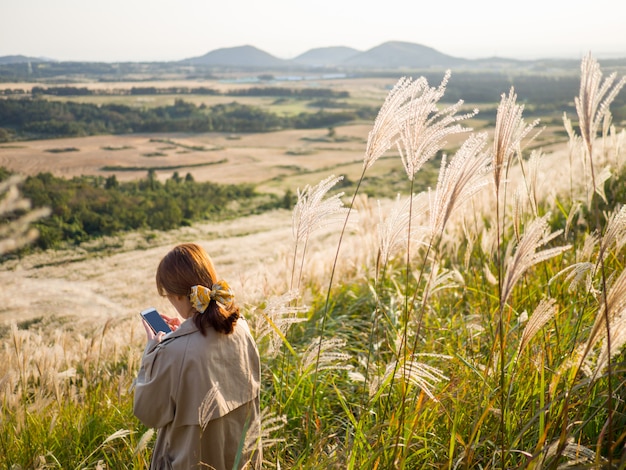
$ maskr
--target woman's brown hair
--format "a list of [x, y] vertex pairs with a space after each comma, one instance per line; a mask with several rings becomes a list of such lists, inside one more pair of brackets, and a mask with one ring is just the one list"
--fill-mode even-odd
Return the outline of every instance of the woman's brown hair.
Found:
[[[174, 247], [161, 261], [156, 272], [156, 283], [159, 294], [164, 296], [168, 294], [185, 296], [189, 297], [192, 287], [198, 285], [204, 286], [210, 289], [218, 279], [212, 262], [209, 256], [203, 248], [196, 244], [186, 243]], [[206, 335], [207, 327], [213, 327], [216, 331], [226, 334], [232, 333], [239, 315], [239, 307], [234, 303], [228, 306], [219, 305], [215, 300], [211, 300], [208, 306], [204, 312], [196, 312], [193, 317], [194, 322], [202, 334]]]

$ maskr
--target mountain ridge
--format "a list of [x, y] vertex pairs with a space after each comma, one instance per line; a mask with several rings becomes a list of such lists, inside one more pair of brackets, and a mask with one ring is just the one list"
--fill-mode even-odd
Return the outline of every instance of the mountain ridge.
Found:
[[364, 51], [344, 46], [337, 46], [312, 49], [292, 59], [280, 59], [253, 46], [242, 46], [231, 48], [222, 48], [211, 51], [202, 56], [185, 59], [180, 62], [189, 64], [217, 66], [265, 67], [289, 66], [365, 68], [405, 68], [428, 67], [446, 67], [466, 63], [467, 59], [460, 59], [440, 52], [430, 47], [419, 44], [399, 41], [389, 41]]
[[[570, 67], [579, 63], [579, 59], [553, 58], [526, 60], [502, 57], [491, 57], [472, 59], [458, 57], [443, 53], [431, 47], [416, 43], [397, 41], [388, 41], [364, 51], [345, 46], [336, 46], [313, 48], [291, 59], [279, 58], [252, 45], [245, 45], [211, 50], [205, 54], [180, 60], [160, 61], [111, 62], [111, 64], [158, 64], [178, 66], [194, 66], [233, 70], [302, 70], [306, 69], [321, 70], [327, 69], [340, 70], [390, 70], [442, 68], [500, 69], [535, 66], [542, 67]], [[94, 61], [59, 61], [52, 59], [19, 55], [0, 56], [0, 66], [11, 66], [17, 64], [50, 62], [51, 63], [107, 63]], [[626, 56], [621, 59], [606, 59], [602, 61], [626, 67]]]

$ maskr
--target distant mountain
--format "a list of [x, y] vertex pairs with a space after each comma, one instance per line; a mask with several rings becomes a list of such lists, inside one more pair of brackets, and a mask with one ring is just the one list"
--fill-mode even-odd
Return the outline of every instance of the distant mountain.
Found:
[[11, 55], [7, 56], [0, 56], [0, 64], [13, 64], [26, 63], [30, 62], [33, 63], [46, 62], [46, 59], [31, 57], [26, 56], [22, 55]]
[[334, 67], [342, 65], [345, 61], [362, 52], [353, 48], [341, 46], [336, 46], [334, 47], [325, 47], [312, 49], [292, 59], [292, 62], [306, 66], [317, 67]]
[[283, 60], [250, 45], [228, 48], [217, 49], [199, 57], [190, 58], [180, 62], [187, 64], [217, 67], [250, 68], [262, 68], [269, 69], [278, 68], [329, 67], [346, 69], [355, 68], [368, 68], [389, 69], [412, 68], [449, 67], [464, 65], [473, 62], [468, 60], [447, 55], [427, 46], [407, 42], [389, 41], [364, 52], [353, 48], [340, 46], [319, 48], [312, 49], [290, 60]]
[[462, 65], [468, 63], [467, 59], [458, 58], [444, 54], [432, 48], [418, 44], [395, 41], [390, 41], [351, 57], [344, 61], [342, 65], [347, 67], [386, 68], [426, 68], [435, 66], [444, 67], [449, 67]]
[[253, 46], [247, 45], [229, 48], [223, 48], [212, 51], [202, 56], [183, 60], [182, 63], [219, 67], [266, 68], [284, 67], [289, 65], [289, 62], [278, 58]]

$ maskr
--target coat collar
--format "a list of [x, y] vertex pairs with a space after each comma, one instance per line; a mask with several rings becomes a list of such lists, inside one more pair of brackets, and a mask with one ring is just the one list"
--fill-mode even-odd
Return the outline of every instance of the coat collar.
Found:
[[192, 316], [186, 320], [182, 322], [178, 329], [166, 335], [163, 339], [164, 340], [177, 337], [187, 335], [199, 331], [194, 321]]

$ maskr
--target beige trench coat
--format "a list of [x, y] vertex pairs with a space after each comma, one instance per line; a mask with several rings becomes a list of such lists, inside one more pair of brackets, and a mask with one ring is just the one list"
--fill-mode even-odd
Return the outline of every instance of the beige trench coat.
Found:
[[[135, 384], [134, 415], [147, 426], [157, 429], [157, 438], [153, 452], [150, 469], [202, 469], [231, 470], [240, 453], [239, 468], [260, 468], [261, 456], [259, 399], [260, 389], [260, 362], [258, 350], [245, 321], [242, 317], [237, 322], [233, 334], [224, 335], [209, 327], [206, 337], [202, 335], [191, 319], [187, 320], [175, 331], [165, 336], [160, 343], [154, 340], [148, 341]], [[204, 431], [200, 425], [200, 409], [202, 405]]]

